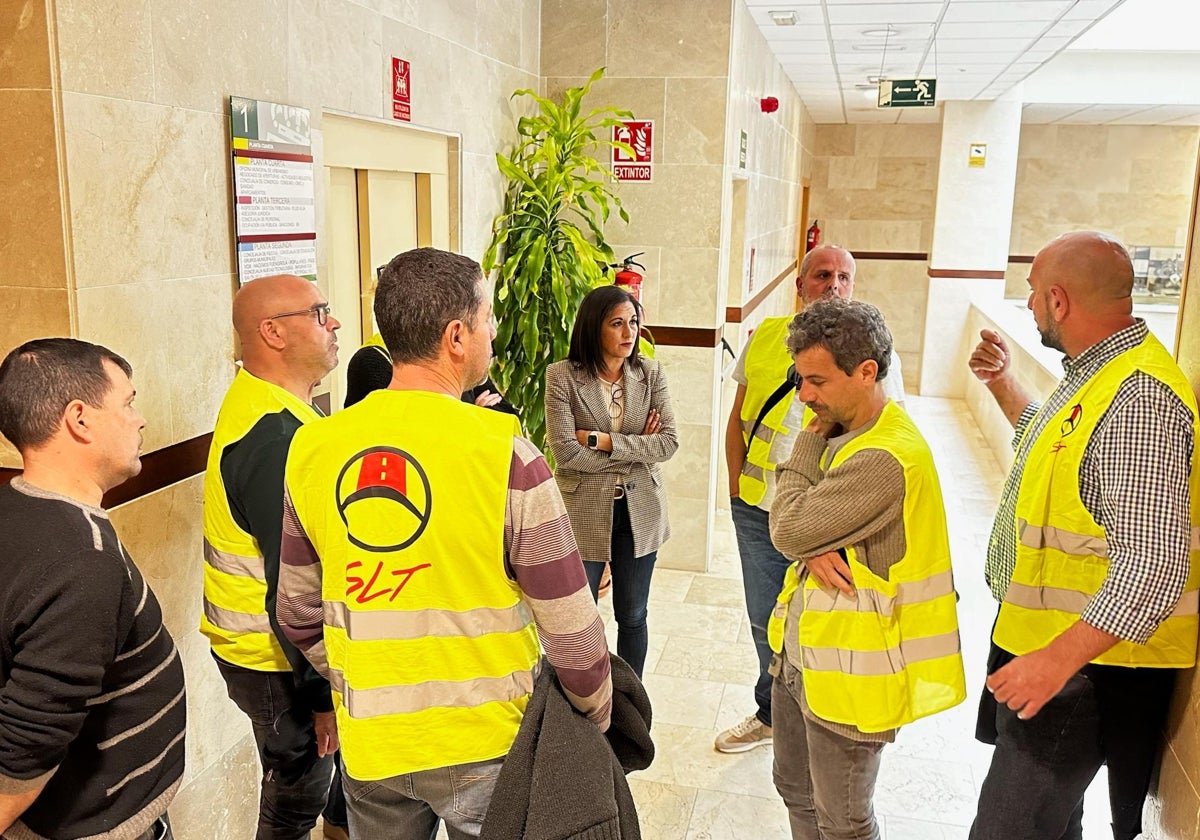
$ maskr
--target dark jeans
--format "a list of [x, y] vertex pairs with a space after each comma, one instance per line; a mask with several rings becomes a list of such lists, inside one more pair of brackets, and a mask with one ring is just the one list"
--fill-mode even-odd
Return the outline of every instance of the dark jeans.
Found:
[[173, 840], [174, 837], [167, 814], [162, 814], [149, 829], [135, 840]]
[[[618, 629], [617, 654], [630, 665], [640, 679], [642, 675], [648, 646], [647, 614], [650, 585], [657, 554], [652, 552], [640, 557], [634, 557], [634, 542], [626, 498], [614, 501], [613, 524], [611, 542], [611, 568], [613, 607]], [[593, 598], [598, 599], [599, 586], [605, 563], [588, 561], [584, 565]]]
[[[1079, 840], [1082, 836], [1083, 796], [1101, 764], [1107, 764], [1114, 840], [1134, 840], [1141, 832], [1141, 813], [1160, 747], [1176, 674], [1176, 670], [1087, 665], [1033, 718], [1023, 721], [983, 689], [976, 737], [997, 747], [981, 790], [978, 810], [970, 836], [971, 840]], [[987, 673], [993, 673], [1015, 657], [992, 644]]]
[[360, 782], [346, 775], [344, 782], [350, 806], [351, 836], [356, 838], [398, 840], [434, 840], [440, 823], [444, 819], [450, 840], [462, 840], [479, 837], [504, 758], [420, 771], [371, 782]]
[[751, 626], [751, 633], [759, 662], [759, 677], [755, 686], [755, 699], [758, 706], [757, 717], [765, 725], [772, 726], [771, 697], [773, 680], [768, 670], [773, 655], [767, 637], [767, 624], [782, 588], [790, 561], [775, 549], [770, 536], [767, 511], [734, 497], [730, 501], [731, 513], [740, 556], [747, 611]]
[[260, 672], [235, 666], [214, 657], [227, 686], [229, 697], [250, 718], [263, 772], [256, 840], [307, 840], [320, 815], [325, 821], [345, 828], [348, 822], [337, 755], [318, 758], [311, 712], [293, 705], [294, 681], [291, 672]]

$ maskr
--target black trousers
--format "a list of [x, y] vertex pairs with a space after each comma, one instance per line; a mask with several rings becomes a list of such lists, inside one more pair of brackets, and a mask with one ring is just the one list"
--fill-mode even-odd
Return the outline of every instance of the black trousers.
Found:
[[[1081, 837], [1083, 795], [1102, 763], [1107, 765], [1114, 840], [1132, 840], [1140, 834], [1142, 809], [1158, 759], [1177, 669], [1133, 668], [1088, 664], [1033, 718], [1023, 722], [985, 688], [981, 697], [976, 733], [977, 739], [996, 747], [988, 774], [982, 787], [977, 815], [969, 837], [974, 840], [1076, 840]], [[992, 643], [988, 664], [989, 676], [1016, 657]]]

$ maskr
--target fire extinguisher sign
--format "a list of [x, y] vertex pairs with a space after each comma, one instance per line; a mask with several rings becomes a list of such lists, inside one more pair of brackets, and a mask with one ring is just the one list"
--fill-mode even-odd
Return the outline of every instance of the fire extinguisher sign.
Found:
[[612, 171], [616, 180], [623, 182], [652, 182], [653, 163], [652, 158], [654, 124], [652, 120], [632, 120], [622, 122], [612, 128], [612, 140], [626, 144], [633, 149], [634, 155], [630, 156], [624, 148], [612, 147]]

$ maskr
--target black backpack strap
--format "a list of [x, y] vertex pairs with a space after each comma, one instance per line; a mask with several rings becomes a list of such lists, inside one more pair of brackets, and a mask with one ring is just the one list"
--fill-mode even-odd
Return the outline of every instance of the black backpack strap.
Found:
[[789, 392], [796, 390], [796, 383], [789, 378], [773, 392], [765, 402], [756, 419], [747, 441], [747, 453], [752, 444], [756, 433], [766, 416], [779, 402], [787, 396]]

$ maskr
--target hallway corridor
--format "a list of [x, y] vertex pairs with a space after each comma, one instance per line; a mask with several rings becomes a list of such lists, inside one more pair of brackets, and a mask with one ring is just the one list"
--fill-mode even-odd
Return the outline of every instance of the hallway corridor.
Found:
[[[657, 569], [651, 593], [650, 644], [645, 680], [654, 704], [654, 736], [658, 754], [652, 767], [630, 777], [645, 840], [788, 840], [787, 813], [771, 782], [772, 749], [764, 746], [735, 756], [714, 752], [712, 738], [753, 710], [754, 654], [744, 611], [739, 559], [727, 510], [718, 513], [716, 556], [707, 575]], [[974, 720], [996, 605], [982, 579], [983, 552], [1006, 471], [997, 463], [962, 401], [908, 396], [907, 407], [931, 445], [943, 484], [960, 602], [959, 615], [969, 695], [957, 708], [906, 727], [885, 751], [875, 801], [884, 840], [965, 840], [992, 749], [973, 740]], [[1089, 792], [1084, 827], [1085, 840], [1110, 838], [1103, 771]], [[615, 625], [611, 620], [611, 603], [601, 602], [609, 623], [610, 644], [615, 645]], [[687, 524], [673, 521], [676, 530]]]

